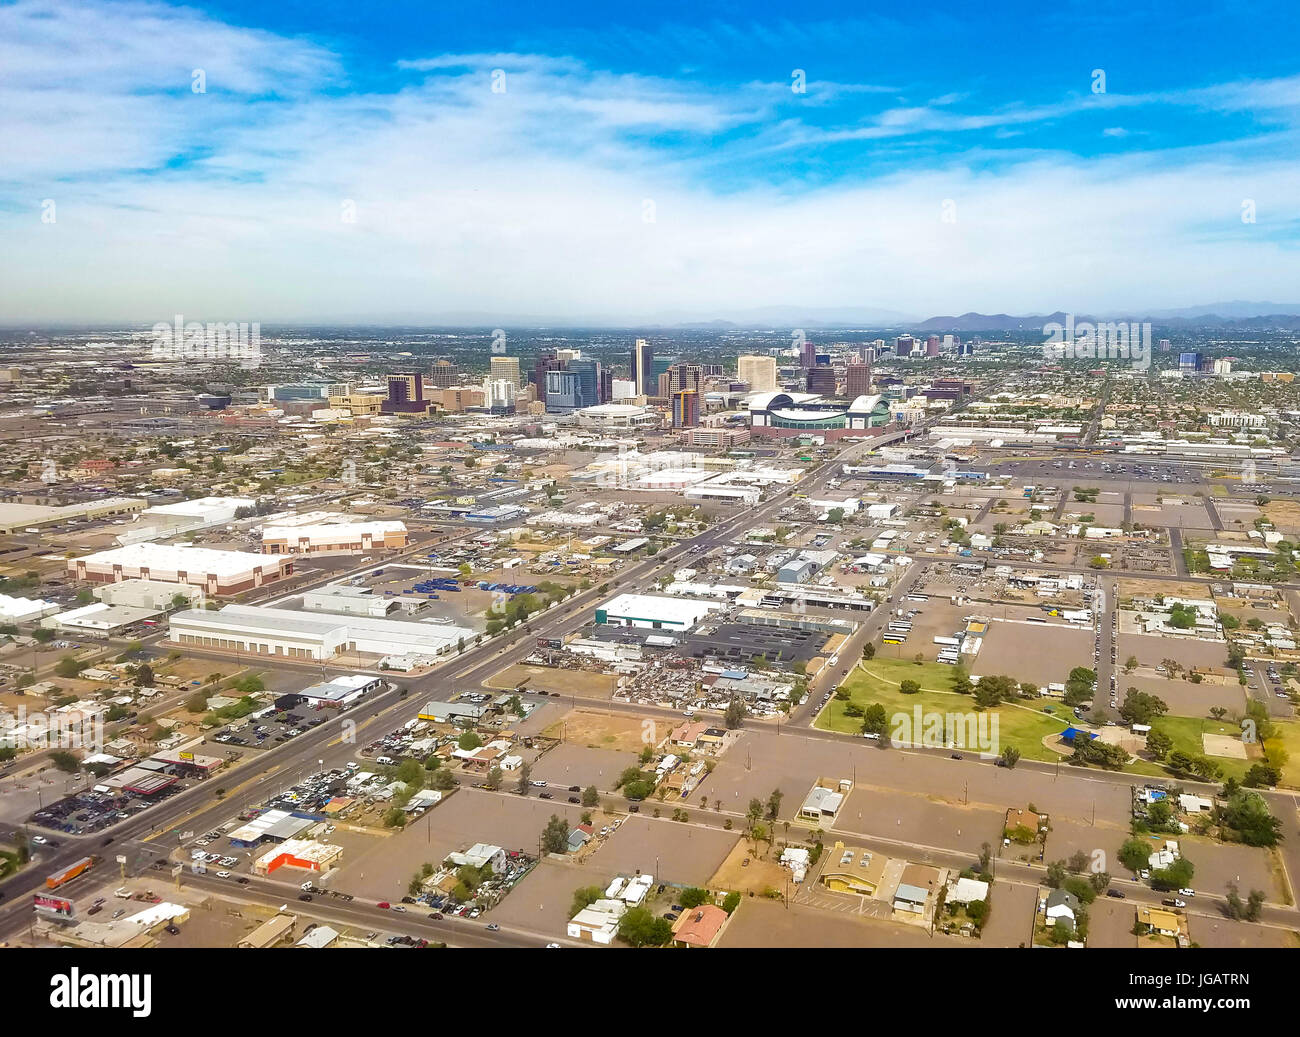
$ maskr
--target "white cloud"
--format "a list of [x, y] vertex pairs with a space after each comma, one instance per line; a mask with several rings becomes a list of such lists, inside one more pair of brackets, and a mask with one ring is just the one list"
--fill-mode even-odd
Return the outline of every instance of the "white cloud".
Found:
[[[800, 139], [812, 151], [844, 136], [978, 130], [1000, 133], [1079, 110], [1091, 97], [975, 115], [954, 111], [949, 96], [920, 107], [894, 106], [863, 127], [830, 132], [798, 122], [769, 83], [718, 93], [692, 83], [599, 71], [566, 56], [497, 54], [413, 56], [401, 62], [411, 85], [388, 95], [331, 92], [346, 72], [318, 43], [225, 26], [192, 12], [151, 5], [65, 7], [20, 3], [0, 12], [0, 131], [11, 145], [2, 176], [0, 311], [4, 319], [169, 319], [170, 313], [255, 320], [406, 319], [462, 311], [636, 320], [683, 309], [711, 316], [769, 305], [876, 306], [918, 313], [1172, 306], [1230, 297], [1284, 297], [1298, 281], [1300, 259], [1271, 230], [1297, 218], [1293, 161], [1245, 151], [1229, 161], [1208, 150], [1126, 154], [1090, 160], [1036, 151], [990, 159], [959, 141], [948, 157], [884, 176], [865, 165], [828, 184], [746, 175], [756, 154]], [[1282, 87], [1264, 82], [1141, 100], [1112, 98], [1107, 108], [1169, 103], [1233, 110], [1283, 97]], [[192, 67], [208, 69], [209, 94], [189, 93]], [[48, 196], [58, 203], [58, 223], [42, 224], [39, 205]], [[1240, 223], [1241, 199], [1256, 199], [1259, 224]], [[491, 92], [491, 69], [507, 70], [506, 93]], [[358, 207], [355, 225], [339, 220], [344, 199]], [[956, 202], [956, 223], [939, 218], [945, 198]], [[646, 199], [654, 202], [655, 223], [642, 222]], [[67, 74], [84, 57], [85, 76]]]

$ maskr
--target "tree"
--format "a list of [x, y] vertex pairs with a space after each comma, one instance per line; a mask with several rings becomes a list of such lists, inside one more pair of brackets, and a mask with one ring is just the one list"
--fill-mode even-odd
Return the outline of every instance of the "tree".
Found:
[[1061, 888], [1065, 881], [1067, 873], [1067, 866], [1066, 861], [1062, 860], [1056, 860], [1047, 864], [1045, 883], [1052, 888]]
[[862, 658], [868, 661], [872, 660], [876, 654], [876, 647], [874, 643], [870, 642], [864, 645], [862, 652]]
[[907, 695], [917, 694], [921, 690], [919, 683], [914, 680], [906, 679], [901, 682], [899, 688], [900, 693]]
[[873, 703], [863, 708], [863, 721], [862, 728], [864, 733], [871, 733], [882, 735], [888, 730], [888, 717], [884, 706], [879, 703]]
[[1021, 753], [1019, 749], [1014, 746], [1007, 746], [1003, 750], [1000, 756], [1004, 766], [1009, 769], [1013, 769], [1021, 758]]
[[527, 793], [530, 784], [531, 770], [531, 765], [526, 763], [521, 765], [518, 779], [516, 787], [516, 791], [522, 795]]
[[581, 802], [582, 806], [590, 808], [599, 805], [599, 793], [597, 789], [594, 785], [590, 785], [583, 790], [581, 797]]
[[625, 912], [620, 920], [617, 932], [619, 938], [633, 947], [664, 946], [672, 937], [671, 924], [665, 919], [656, 917], [644, 908], [631, 908]]
[[1154, 729], [1147, 734], [1146, 745], [1148, 751], [1155, 760], [1163, 760], [1172, 748], [1173, 744], [1171, 736], [1162, 731]]
[[423, 788], [424, 769], [416, 759], [405, 759], [398, 767], [396, 771], [396, 780], [413, 788]]
[[463, 751], [472, 751], [482, 746], [483, 742], [476, 732], [470, 731], [466, 731], [458, 738], [458, 747]]
[[1245, 907], [1240, 896], [1238, 887], [1235, 883], [1229, 882], [1226, 887], [1225, 906], [1226, 913], [1230, 919], [1239, 920], [1245, 916]]
[[87, 664], [81, 662], [71, 655], [61, 658], [55, 668], [56, 675], [62, 678], [76, 678]]
[[1153, 889], [1164, 891], [1175, 890], [1191, 886], [1194, 875], [1194, 865], [1186, 857], [1180, 857], [1165, 868], [1153, 870], [1150, 877], [1151, 884]]
[[727, 894], [722, 903], [722, 908], [728, 915], [732, 915], [741, 902], [741, 897], [740, 892], [732, 891]]
[[207, 708], [207, 700], [208, 696], [203, 691], [198, 691], [188, 697], [185, 701], [184, 707], [188, 712], [197, 714], [205, 712]]
[[1126, 660], [1124, 664], [1124, 669], [1125, 673], [1130, 673], [1137, 668], [1139, 662], [1135, 655], [1130, 655]]
[[490, 790], [496, 790], [500, 788], [503, 772], [499, 766], [493, 765], [489, 770], [485, 779], [485, 783]]
[[1143, 839], [1137, 838], [1132, 838], [1123, 843], [1118, 853], [1118, 860], [1130, 871], [1136, 873], [1147, 869], [1151, 852], [1151, 843]]
[[688, 887], [681, 892], [676, 899], [684, 908], [692, 908], [697, 907], [710, 901], [711, 897], [707, 890], [697, 887]]
[[777, 820], [779, 816], [781, 803], [784, 793], [777, 787], [769, 796], [767, 803], [767, 810], [766, 815], [769, 820]]
[[566, 851], [568, 843], [569, 827], [564, 820], [553, 814], [550, 818], [543, 830], [541, 840], [543, 853], [562, 853]]
[[1282, 822], [1271, 815], [1266, 802], [1260, 794], [1248, 789], [1239, 789], [1228, 794], [1225, 804], [1219, 810], [1219, 819], [1225, 838], [1252, 846], [1273, 847], [1280, 841]]
[[73, 753], [66, 751], [57, 751], [51, 753], [49, 758], [52, 764], [59, 770], [69, 773], [76, 773], [79, 769], [79, 762], [77, 758]]
[[133, 682], [136, 687], [153, 687], [155, 680], [155, 676], [151, 666], [147, 663], [143, 663], [137, 668], [133, 678]]
[[434, 789], [445, 792], [457, 787], [458, 783], [454, 775], [446, 768], [439, 768], [433, 775], [432, 781]]
[[734, 697], [728, 704], [724, 713], [725, 726], [730, 730], [735, 730], [742, 726], [747, 710], [742, 700]]
[[1154, 719], [1165, 714], [1168, 710], [1167, 704], [1157, 696], [1141, 691], [1134, 687], [1129, 687], [1119, 710], [1120, 717], [1130, 724], [1148, 725]]
[[406, 820], [406, 813], [401, 807], [395, 806], [386, 811], [383, 817], [383, 822], [386, 827], [393, 828], [399, 828], [404, 827]]
[[588, 907], [593, 903], [603, 897], [604, 892], [602, 887], [596, 886], [581, 887], [574, 892], [570, 910], [571, 917], [577, 914]]

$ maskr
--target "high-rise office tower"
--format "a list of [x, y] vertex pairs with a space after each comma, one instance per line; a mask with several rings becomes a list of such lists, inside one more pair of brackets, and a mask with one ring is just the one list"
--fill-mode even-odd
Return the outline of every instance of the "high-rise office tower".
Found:
[[737, 372], [739, 380], [746, 383], [752, 392], [774, 391], [778, 388], [776, 359], [770, 356], [742, 355], [737, 358]]
[[837, 388], [837, 379], [834, 368], [827, 362], [826, 364], [817, 364], [808, 371], [806, 377], [806, 392], [824, 395], [835, 395]]
[[544, 388], [544, 398], [546, 413], [569, 413], [582, 406], [578, 373], [566, 370], [550, 370], [545, 373]]
[[846, 368], [846, 396], [852, 398], [871, 394], [872, 374], [872, 365], [868, 363], [850, 363]]
[[461, 379], [461, 372], [457, 365], [448, 361], [436, 361], [430, 370], [430, 384], [439, 387], [448, 387], [458, 385]]
[[554, 350], [539, 353], [535, 361], [533, 376], [533, 380], [537, 387], [538, 398], [543, 399], [546, 391], [547, 373], [551, 371], [559, 371], [564, 369], [564, 364], [556, 354]]
[[602, 365], [598, 361], [590, 359], [573, 359], [568, 361], [566, 371], [576, 375], [578, 380], [578, 407], [582, 408], [596, 405], [601, 402]]
[[940, 355], [940, 340], [938, 336], [934, 335], [930, 335], [927, 339], [926, 352], [928, 357], [934, 357]]
[[676, 392], [685, 390], [700, 391], [703, 379], [702, 366], [697, 364], [678, 363], [671, 366], [667, 371], [669, 392]]
[[700, 397], [698, 392], [693, 389], [675, 391], [672, 395], [672, 426], [676, 429], [697, 427], [699, 423], [700, 413]]
[[429, 401], [425, 394], [423, 375], [419, 372], [390, 373], [386, 378], [387, 394], [381, 406], [382, 413], [422, 413], [428, 411]]
[[647, 341], [643, 339], [637, 339], [630, 355], [630, 368], [631, 380], [636, 387], [636, 395], [654, 395], [657, 388], [653, 380], [653, 351]]
[[517, 387], [521, 384], [521, 374], [520, 363], [518, 357], [500, 356], [491, 356], [490, 361], [490, 367], [489, 378], [494, 381], [501, 380], [510, 382]]
[[914, 344], [913, 338], [909, 335], [904, 335], [896, 337], [895, 348], [896, 356], [903, 357], [910, 356], [912, 352]]
[[802, 344], [800, 354], [800, 366], [805, 369], [810, 369], [816, 365], [816, 346], [811, 342], [805, 340]]

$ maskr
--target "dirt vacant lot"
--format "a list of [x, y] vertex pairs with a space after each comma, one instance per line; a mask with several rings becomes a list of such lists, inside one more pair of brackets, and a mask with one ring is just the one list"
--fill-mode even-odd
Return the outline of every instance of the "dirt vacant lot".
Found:
[[501, 690], [513, 690], [526, 680], [525, 690], [543, 691], [587, 698], [607, 699], [611, 697], [616, 685], [616, 677], [587, 671], [515, 664], [493, 674], [484, 684], [488, 687]]
[[643, 722], [642, 718], [621, 714], [603, 714], [578, 708], [568, 712], [543, 732], [546, 737], [556, 738], [568, 744], [584, 745], [590, 747], [640, 753], [645, 745], [655, 743], [659, 728], [654, 721]]

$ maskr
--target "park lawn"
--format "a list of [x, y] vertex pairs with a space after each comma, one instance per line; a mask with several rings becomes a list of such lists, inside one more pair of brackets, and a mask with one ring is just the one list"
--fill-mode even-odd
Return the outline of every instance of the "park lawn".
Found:
[[[1201, 735], [1205, 733], [1229, 736], [1235, 738], [1240, 736], [1240, 727], [1234, 723], [1216, 721], [1208, 718], [1165, 715], [1151, 720], [1152, 730], [1159, 730], [1169, 736], [1173, 744], [1172, 749], [1198, 756], [1206, 756]], [[1242, 760], [1211, 756], [1212, 760], [1222, 768], [1222, 781], [1232, 776], [1240, 780], [1255, 760]], [[1134, 766], [1126, 770], [1137, 770]]]
[[1283, 746], [1287, 754], [1288, 758], [1282, 769], [1282, 785], [1291, 788], [1300, 788], [1300, 722], [1274, 720]]
[[[832, 699], [816, 718], [817, 728], [852, 734], [861, 733], [861, 718], [845, 716], [845, 707], [851, 703], [863, 707], [879, 702], [891, 717], [897, 713], [911, 714], [918, 705], [924, 713], [967, 713], [975, 710], [974, 698], [949, 691], [954, 669], [946, 664], [876, 659], [867, 662], [852, 672], [841, 687], [849, 693], [849, 700]], [[1004, 704], [987, 712], [998, 717], [998, 739], [1001, 747], [1014, 746], [1024, 759], [1054, 762], [1063, 758], [1041, 744], [1045, 737], [1059, 733], [1069, 722], [1068, 714], [1055, 716], [1027, 706]], [[916, 680], [923, 690], [913, 695], [905, 695], [898, 688], [904, 679]], [[1064, 707], [1054, 704], [1051, 708], [1064, 712]]]

